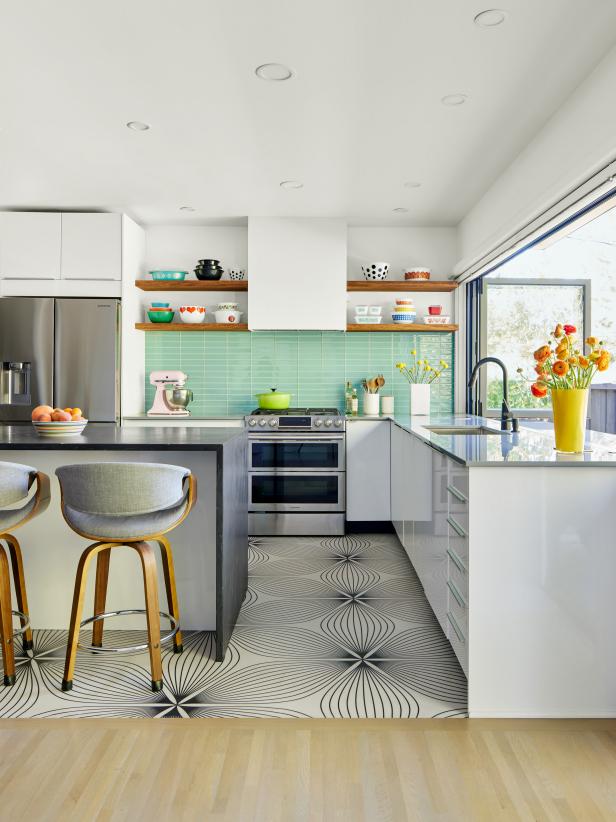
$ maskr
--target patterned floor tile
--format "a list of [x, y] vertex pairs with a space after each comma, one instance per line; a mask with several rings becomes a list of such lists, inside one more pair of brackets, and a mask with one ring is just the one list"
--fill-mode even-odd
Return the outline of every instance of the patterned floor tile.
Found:
[[[152, 693], [147, 652], [129, 656], [79, 651], [73, 690], [65, 694], [60, 688], [67, 632], [54, 630], [34, 631], [34, 649], [18, 657], [16, 686], [0, 689], [0, 717], [306, 717], [377, 718], [453, 717], [466, 715], [467, 684], [462, 670], [428, 604], [416, 574], [396, 536], [383, 534], [325, 538], [252, 538], [249, 548], [249, 588], [224, 662], [214, 662], [214, 633], [190, 631], [184, 635], [184, 651], [180, 656], [168, 649], [163, 652], [164, 690]], [[108, 630], [104, 643], [116, 647], [145, 641], [143, 632]]]

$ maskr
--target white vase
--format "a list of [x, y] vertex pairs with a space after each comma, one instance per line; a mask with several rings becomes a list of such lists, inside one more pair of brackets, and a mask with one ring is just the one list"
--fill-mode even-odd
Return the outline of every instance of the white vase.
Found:
[[410, 414], [414, 416], [425, 416], [430, 414], [430, 384], [420, 384], [410, 383]]
[[364, 392], [363, 403], [363, 414], [367, 416], [379, 416], [379, 401], [380, 397], [378, 393], [372, 394], [373, 393]]

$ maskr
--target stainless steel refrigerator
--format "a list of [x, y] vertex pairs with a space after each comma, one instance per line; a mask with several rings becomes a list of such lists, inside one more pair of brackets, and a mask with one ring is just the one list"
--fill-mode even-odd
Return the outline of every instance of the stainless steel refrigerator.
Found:
[[120, 303], [119, 299], [83, 298], [46, 298], [9, 297], [0, 299], [0, 423], [29, 421], [33, 407], [44, 404], [56, 407], [80, 407], [90, 422], [115, 422], [120, 413], [119, 370], [119, 353]]

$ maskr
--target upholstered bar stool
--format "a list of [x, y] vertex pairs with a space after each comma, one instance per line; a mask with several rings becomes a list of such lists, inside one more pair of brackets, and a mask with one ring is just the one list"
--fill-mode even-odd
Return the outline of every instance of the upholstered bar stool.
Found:
[[[21, 527], [48, 507], [50, 498], [50, 485], [48, 476], [32, 467], [8, 462], [0, 462], [0, 636], [4, 666], [4, 684], [9, 686], [15, 684], [14, 637], [22, 633], [24, 651], [32, 649], [32, 638], [21, 549], [18, 541], [11, 532]], [[12, 611], [10, 580], [8, 561], [2, 541], [6, 542], [9, 548], [18, 611]], [[13, 633], [12, 615], [18, 616], [22, 627]], [[36, 483], [35, 494], [28, 500], [29, 492]], [[4, 507], [17, 505], [23, 503], [17, 507]]]
[[[132, 653], [149, 649], [152, 690], [159, 691], [162, 687], [161, 643], [174, 639], [174, 652], [182, 652], [182, 640], [172, 552], [169, 542], [164, 535], [182, 522], [188, 515], [196, 499], [196, 480], [188, 469], [171, 465], [151, 463], [117, 463], [112, 462], [62, 466], [55, 471], [60, 483], [62, 513], [69, 527], [81, 536], [94, 541], [81, 555], [76, 576], [62, 689], [66, 692], [72, 688], [80, 628], [93, 623], [92, 646], [78, 646], [98, 652]], [[123, 546], [133, 548], [140, 557], [145, 591], [145, 609], [131, 609], [105, 613], [105, 607], [111, 550]], [[124, 648], [103, 648], [103, 622], [108, 617], [137, 613], [146, 613], [148, 644]], [[97, 557], [93, 617], [81, 621], [89, 565]], [[156, 558], [149, 541], [157, 542], [160, 547], [169, 614], [159, 611]], [[173, 629], [161, 639], [160, 616], [169, 619]]]

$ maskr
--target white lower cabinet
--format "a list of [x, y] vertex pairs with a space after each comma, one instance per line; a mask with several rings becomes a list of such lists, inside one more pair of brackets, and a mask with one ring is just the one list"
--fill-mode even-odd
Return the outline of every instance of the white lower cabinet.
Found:
[[390, 493], [390, 425], [388, 419], [378, 420], [350, 420], [347, 425], [346, 442], [346, 519], [350, 521], [376, 521], [387, 522], [392, 519]]
[[464, 671], [468, 672], [468, 654], [469, 492], [468, 469], [392, 423], [391, 428], [391, 518], [397, 533], [414, 567], [433, 611], [447, 637]]

